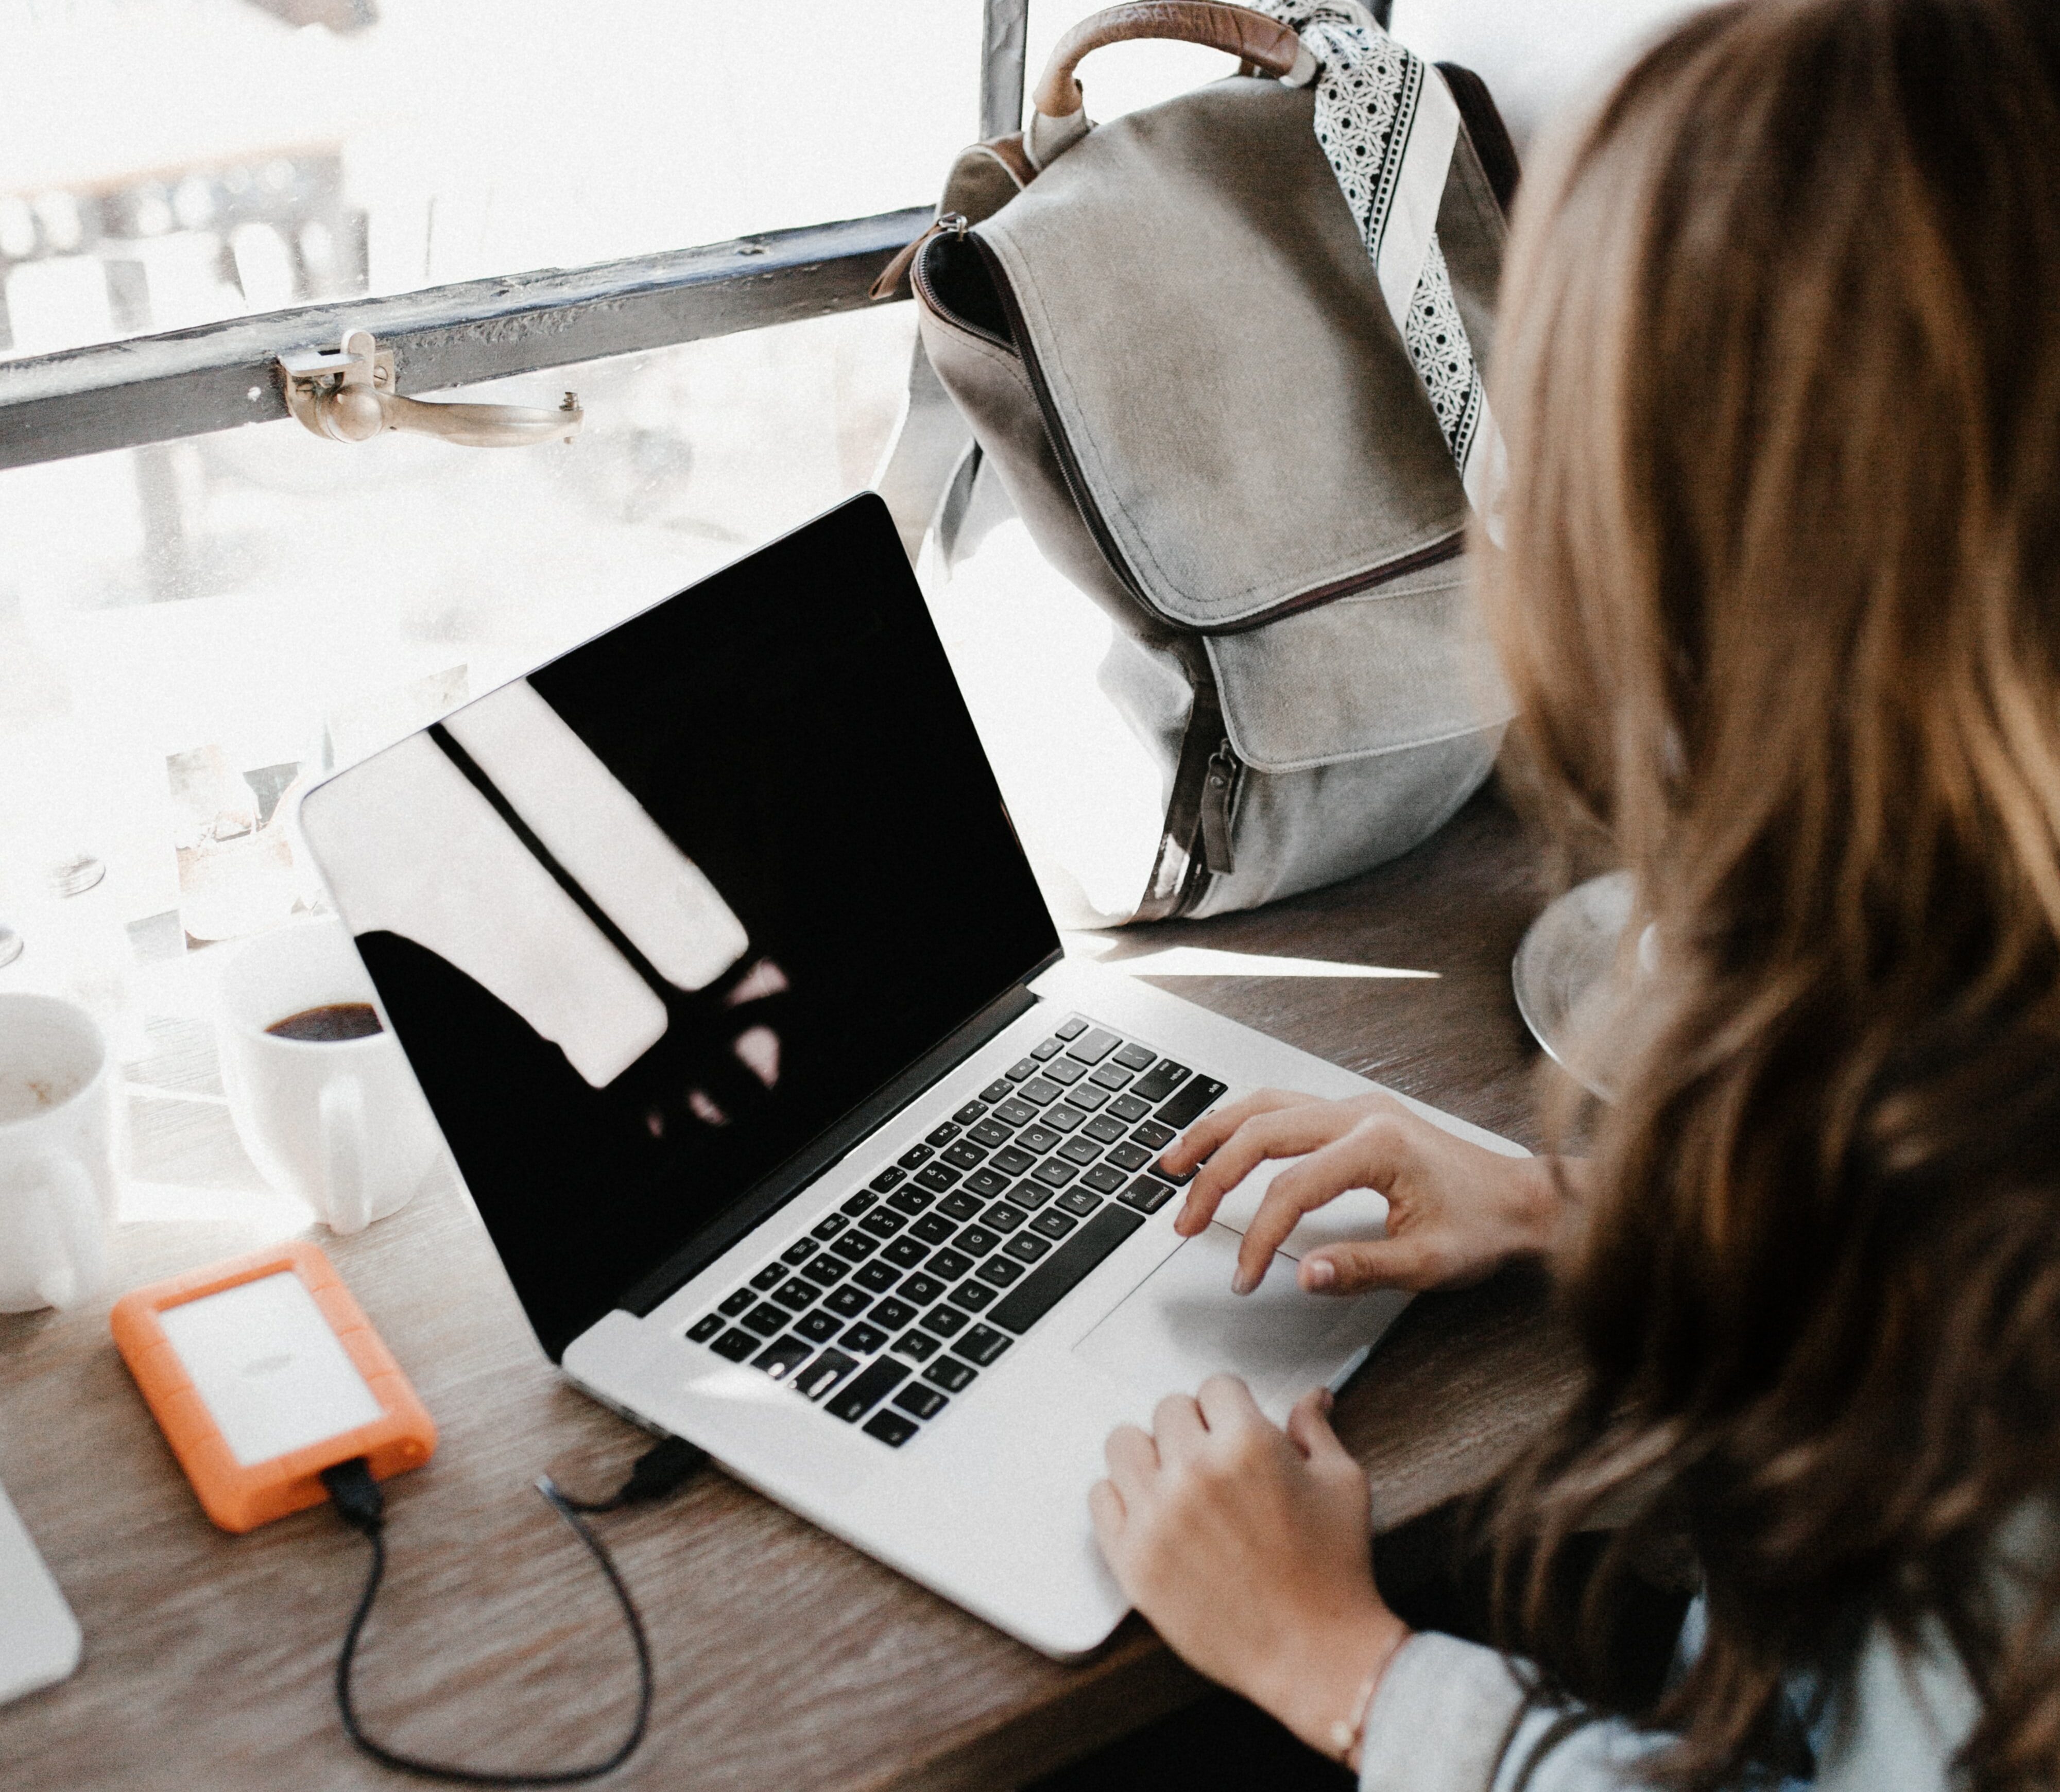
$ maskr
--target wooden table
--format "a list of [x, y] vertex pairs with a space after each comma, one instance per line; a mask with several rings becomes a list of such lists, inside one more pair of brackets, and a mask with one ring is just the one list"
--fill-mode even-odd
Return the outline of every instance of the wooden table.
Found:
[[[0, 1778], [13, 1792], [94, 1787], [357, 1787], [398, 1783], [349, 1750], [330, 1698], [335, 1646], [365, 1570], [365, 1544], [320, 1508], [236, 1539], [203, 1519], [110, 1346], [104, 1309], [0, 1318], [0, 1475], [83, 1624], [86, 1659], [69, 1682], [0, 1710]], [[715, 1788], [1012, 1787], [1196, 1698], [1202, 1686], [1135, 1617], [1090, 1664], [1056, 1666], [713, 1472], [669, 1502], [600, 1520], [648, 1617], [658, 1686], [649, 1740], [612, 1786]], [[608, 1594], [585, 1555], [529, 1488], [547, 1464], [606, 1482], [649, 1440], [564, 1384], [535, 1346], [486, 1238], [456, 1187], [438, 1187], [358, 1237], [321, 1239], [443, 1428], [434, 1463], [389, 1485], [392, 1569], [361, 1661], [360, 1703], [371, 1727], [397, 1746], [484, 1766], [565, 1764], [593, 1758], [621, 1730], [634, 1687], [629, 1650]], [[1123, 934], [1107, 962], [1176, 944], [1433, 972], [1435, 979], [1180, 978], [1177, 993], [1530, 1144], [1529, 1046], [1508, 990], [1510, 956], [1541, 898], [1517, 822], [1489, 793], [1416, 854], [1343, 886], [1249, 915]], [[1531, 1432], [1570, 1386], [1569, 1358], [1543, 1319], [1535, 1284], [1507, 1278], [1466, 1293], [1419, 1299], [1339, 1403], [1339, 1429], [1371, 1471], [1383, 1529], [1482, 1483]], [[247, 1228], [190, 1222], [120, 1227], [116, 1283], [126, 1287], [252, 1246]]]

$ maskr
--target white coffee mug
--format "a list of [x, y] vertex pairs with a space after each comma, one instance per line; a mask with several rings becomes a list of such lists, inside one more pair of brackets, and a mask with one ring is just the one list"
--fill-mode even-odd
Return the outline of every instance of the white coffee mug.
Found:
[[[349, 1234], [398, 1209], [411, 1199], [441, 1147], [441, 1135], [398, 1042], [385, 1026], [376, 992], [347, 932], [339, 923], [297, 922], [237, 946], [222, 970], [218, 1008], [218, 1048], [232, 1118], [244, 1148], [269, 1183], [307, 1202], [334, 1231]], [[365, 1004], [381, 1014], [381, 1031], [355, 1039], [318, 1040], [281, 1036], [266, 1029], [307, 1011], [342, 1004]]]
[[114, 1166], [116, 1075], [104, 1035], [85, 1009], [56, 997], [27, 993], [0, 994], [0, 1312], [73, 1307], [98, 1291], [106, 1280], [106, 1234], [114, 1213], [117, 1189]]

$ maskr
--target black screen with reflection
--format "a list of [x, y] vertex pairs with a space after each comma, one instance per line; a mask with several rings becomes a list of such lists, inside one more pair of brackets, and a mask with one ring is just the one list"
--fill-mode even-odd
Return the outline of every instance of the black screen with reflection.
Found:
[[[534, 672], [529, 681], [710, 880], [749, 932], [750, 946], [730, 972], [693, 995], [665, 988], [667, 1033], [606, 1088], [591, 1088], [554, 1046], [473, 980], [417, 943], [383, 930], [357, 942], [539, 1339], [553, 1359], [641, 1279], [717, 1222], [746, 1191], [1048, 957], [1058, 943], [884, 505], [867, 495]], [[769, 1088], [736, 1050], [739, 1037], [757, 1028], [778, 1040], [778, 1078]]]

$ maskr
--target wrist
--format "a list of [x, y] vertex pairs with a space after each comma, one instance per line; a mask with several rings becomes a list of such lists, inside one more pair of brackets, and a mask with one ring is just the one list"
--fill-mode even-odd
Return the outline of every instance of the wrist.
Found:
[[1303, 1631], [1290, 1658], [1279, 1663], [1270, 1683], [1254, 1700], [1316, 1752], [1356, 1767], [1359, 1736], [1382, 1676], [1395, 1653], [1413, 1633], [1375, 1598], [1368, 1606], [1333, 1623]]
[[1575, 1166], [1568, 1161], [1541, 1155], [1523, 1160], [1520, 1229], [1529, 1242], [1531, 1253], [1543, 1258], [1553, 1255], [1565, 1230], [1570, 1212], [1566, 1186]]

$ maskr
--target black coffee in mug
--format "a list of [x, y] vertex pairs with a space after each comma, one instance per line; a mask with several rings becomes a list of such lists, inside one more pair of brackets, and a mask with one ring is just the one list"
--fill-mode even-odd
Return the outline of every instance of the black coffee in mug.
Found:
[[265, 1028], [266, 1034], [297, 1040], [328, 1043], [348, 1041], [369, 1036], [384, 1030], [372, 1005], [361, 1002], [345, 1002], [323, 1005], [294, 1013]]

